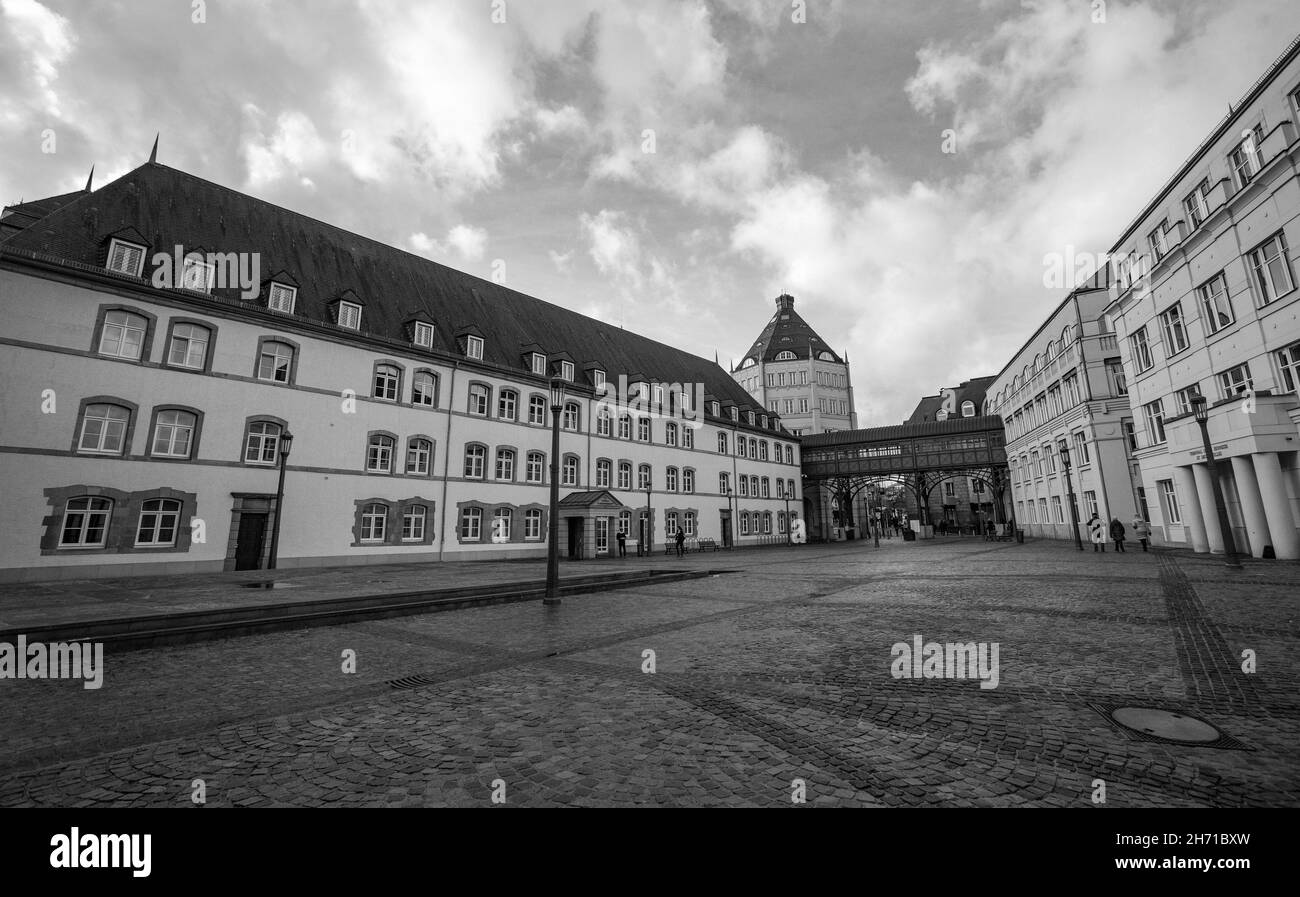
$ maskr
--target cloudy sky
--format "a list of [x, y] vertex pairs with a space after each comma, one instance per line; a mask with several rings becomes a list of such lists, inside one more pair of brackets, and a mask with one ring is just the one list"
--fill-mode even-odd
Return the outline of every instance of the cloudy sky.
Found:
[[93, 162], [100, 185], [143, 162], [158, 131], [161, 162], [488, 278], [497, 264], [509, 286], [726, 363], [743, 355], [786, 290], [823, 337], [849, 354], [862, 425], [897, 423], [925, 393], [1000, 369], [1064, 293], [1043, 286], [1044, 256], [1068, 246], [1101, 252], [1300, 29], [1296, 0], [795, 0], [445, 0], [441, 2], [206, 0], [0, 0], [0, 204], [80, 188]]

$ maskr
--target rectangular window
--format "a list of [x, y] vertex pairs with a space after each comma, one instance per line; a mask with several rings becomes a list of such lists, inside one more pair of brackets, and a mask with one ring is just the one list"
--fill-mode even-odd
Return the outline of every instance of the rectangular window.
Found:
[[1148, 435], [1152, 445], [1161, 444], [1166, 442], [1164, 423], [1164, 412], [1162, 399], [1157, 399], [1143, 407], [1146, 418]]
[[1174, 525], [1181, 524], [1181, 513], [1173, 481], [1166, 479], [1157, 482], [1157, 486], [1160, 496], [1166, 524]]
[[360, 305], [347, 302], [340, 302], [338, 308], [338, 324], [343, 327], [355, 330], [359, 330], [362, 310]]
[[406, 473], [423, 476], [429, 474], [431, 465], [432, 444], [426, 440], [415, 440], [409, 444], [408, 449], [406, 468]]
[[1237, 147], [1229, 155], [1229, 164], [1237, 189], [1242, 189], [1248, 185], [1261, 168], [1260, 146], [1263, 140], [1262, 129], [1260, 125], [1256, 125]]
[[1300, 341], [1275, 353], [1278, 363], [1282, 383], [1285, 390], [1292, 392], [1300, 392]]
[[1054, 519], [1057, 524], [1061, 524], [1065, 522], [1063, 509], [1063, 505], [1059, 496], [1053, 496], [1051, 500]]
[[544, 457], [540, 452], [530, 452], [527, 457], [526, 468], [526, 481], [530, 483], [539, 483], [543, 482]]
[[293, 313], [296, 300], [296, 288], [277, 283], [272, 283], [269, 290], [267, 303], [270, 310], [285, 313]]
[[153, 499], [144, 502], [138, 523], [135, 546], [140, 547], [169, 547], [175, 545], [180, 515], [181, 505], [179, 501], [167, 499]]
[[482, 509], [472, 507], [463, 509], [461, 519], [461, 532], [460, 537], [462, 541], [477, 541], [481, 540]]
[[1088, 441], [1083, 431], [1077, 431], [1072, 434], [1074, 446], [1074, 459], [1073, 464], [1076, 466], [1086, 465], [1090, 463], [1090, 455]]
[[1149, 245], [1156, 260], [1160, 260], [1168, 252], [1168, 247], [1165, 233], [1168, 223], [1167, 219], [1161, 222], [1148, 236]]
[[1244, 363], [1219, 374], [1219, 383], [1223, 399], [1229, 398], [1244, 393], [1253, 389], [1253, 382], [1248, 363]]
[[1160, 315], [1165, 338], [1166, 356], [1175, 355], [1185, 350], [1188, 344], [1180, 303], [1176, 303]]
[[215, 266], [193, 258], [186, 258], [183, 263], [182, 288], [201, 292], [210, 292], [215, 276]]
[[1136, 369], [1140, 372], [1150, 369], [1153, 365], [1145, 324], [1129, 337], [1131, 352]]
[[567, 381], [572, 381], [574, 378], [574, 366], [572, 362], [566, 361], [562, 361], [560, 367], [560, 374], [561, 378]]
[[60, 547], [71, 548], [93, 548], [104, 547], [112, 504], [111, 500], [95, 497], [80, 497], [67, 500], [60, 540]]
[[123, 311], [110, 311], [105, 316], [102, 326], [99, 353], [108, 356], [133, 360], [140, 360], [147, 324], [143, 317]]
[[525, 522], [524, 537], [526, 541], [537, 541], [541, 539], [541, 530], [542, 512], [539, 510], [528, 510], [525, 514]]
[[420, 505], [414, 505], [407, 508], [403, 513], [402, 530], [402, 541], [420, 542], [424, 540], [425, 528], [427, 515], [425, 506]]
[[539, 353], [533, 353], [532, 358], [532, 372], [537, 375], [545, 376], [546, 372], [546, 356]]
[[1184, 198], [1183, 206], [1192, 229], [1200, 225], [1209, 215], [1208, 203], [1206, 197], [1209, 191], [1209, 185], [1208, 180], [1202, 180], [1193, 191]]
[[81, 435], [78, 444], [78, 451], [87, 453], [110, 454], [121, 454], [124, 448], [124, 439], [131, 412], [122, 406], [103, 404], [93, 404], [86, 407], [83, 415]]
[[1099, 514], [1099, 507], [1097, 502], [1096, 493], [1093, 491], [1085, 491], [1083, 496], [1086, 513], [1089, 519], [1095, 514]]
[[467, 337], [466, 342], [466, 356], [473, 359], [482, 359], [484, 346], [483, 339], [473, 335]]
[[605, 386], [606, 378], [604, 370], [593, 370], [593, 385], [598, 389]]
[[597, 554], [609, 554], [609, 540], [610, 518], [606, 517], [597, 517], [595, 520], [595, 527], [596, 549]]
[[205, 364], [209, 338], [209, 331], [203, 327], [186, 324], [176, 324], [173, 329], [168, 358], [168, 365], [202, 370]]
[[1112, 394], [1119, 396], [1127, 395], [1128, 391], [1121, 359], [1107, 359], [1105, 362], [1107, 381]]
[[156, 457], [188, 458], [196, 421], [194, 414], [176, 410], [158, 412], [151, 454]]
[[142, 266], [144, 259], [145, 247], [113, 239], [111, 243], [106, 266], [109, 270], [136, 277], [140, 276]]
[[1133, 419], [1124, 419], [1122, 422], [1123, 429], [1130, 452], [1134, 452], [1139, 448]]
[[1267, 305], [1294, 289], [1294, 283], [1284, 235], [1280, 232], [1249, 253], [1250, 261], [1261, 306]]
[[272, 382], [285, 383], [289, 382], [293, 358], [293, 347], [283, 343], [269, 341], [263, 343], [257, 371], [258, 379]]
[[1226, 279], [1222, 271], [1196, 289], [1201, 303], [1202, 315], [1207, 334], [1217, 332], [1235, 321], [1235, 317], [1228, 293]]
[[415, 345], [426, 348], [431, 348], [433, 344], [434, 329], [432, 325], [424, 322], [416, 321], [414, 328], [413, 341]]
[[1178, 391], [1175, 395], [1176, 406], [1180, 415], [1190, 414], [1193, 410], [1192, 403], [1193, 398], [1201, 395], [1199, 383], [1194, 383]]

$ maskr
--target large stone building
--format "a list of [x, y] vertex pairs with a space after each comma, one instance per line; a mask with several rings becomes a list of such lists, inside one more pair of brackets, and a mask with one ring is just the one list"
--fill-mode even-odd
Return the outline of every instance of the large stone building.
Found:
[[834, 351], [794, 309], [794, 297], [784, 294], [776, 298], [777, 310], [738, 366], [732, 368], [732, 375], [750, 395], [771, 413], [780, 416], [784, 426], [794, 435], [806, 435], [857, 428], [857, 421], [850, 367], [847, 358]]
[[[1013, 506], [1018, 526], [1030, 536], [1063, 539], [1075, 538], [1069, 502], [1072, 487], [1082, 538], [1088, 539], [1082, 525], [1095, 513], [1108, 522], [1118, 516], [1129, 528], [1144, 499], [1136, 475], [1134, 425], [1117, 343], [1102, 314], [1109, 300], [1104, 271], [1089, 283], [1069, 293], [1031, 336], [987, 389], [986, 412], [1004, 420]], [[1069, 482], [1060, 454], [1062, 444], [1068, 448], [1071, 468]]]
[[1296, 39], [1149, 201], [1110, 250], [1117, 273], [1106, 312], [1113, 321], [1137, 429], [1137, 459], [1154, 529], [1159, 541], [1218, 553], [1225, 549], [1200, 428], [1194, 417], [1193, 397], [1208, 399], [1208, 428], [1236, 547], [1258, 557], [1300, 558], [1300, 398], [1300, 293], [1293, 254], [1300, 243], [1300, 38]]
[[[715, 363], [150, 161], [106, 186], [13, 206], [0, 219], [0, 291], [7, 319], [0, 345], [0, 478], [7, 509], [0, 578], [25, 579], [266, 567], [275, 528], [279, 467], [284, 466], [284, 505], [278, 544], [279, 566], [543, 556], [547, 539], [551, 440], [548, 386], [555, 377], [565, 385], [559, 465], [563, 552], [589, 557], [610, 552], [620, 528], [661, 548], [676, 533], [752, 544], [785, 531], [786, 495], [799, 499], [799, 445], [775, 413], [752, 398]], [[627, 401], [631, 393], [664, 410], [657, 415]]]
[[[994, 513], [992, 492], [982, 478], [966, 476], [953, 476], [943, 481], [929, 497], [930, 506], [926, 510], [925, 519], [934, 524], [944, 522], [952, 531], [977, 532], [989, 521], [1001, 522], [1000, 515]], [[957, 386], [942, 389], [935, 395], [923, 397], [904, 424], [917, 424], [954, 418], [972, 418], [984, 414], [986, 393], [995, 377], [985, 376], [964, 381]], [[909, 517], [917, 516], [917, 504], [914, 494], [902, 489], [899, 493]]]

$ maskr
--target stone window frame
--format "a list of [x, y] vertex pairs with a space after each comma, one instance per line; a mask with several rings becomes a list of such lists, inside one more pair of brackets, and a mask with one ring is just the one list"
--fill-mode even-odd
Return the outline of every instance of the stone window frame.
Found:
[[[278, 468], [279, 441], [288, 428], [287, 420], [268, 414], [249, 415], [245, 419], [238, 451], [239, 462], [241, 466], [264, 470]], [[280, 427], [280, 434], [277, 440], [277, 457], [276, 461], [269, 463], [257, 461], [248, 461], [246, 457], [247, 448], [251, 425], [255, 423], [274, 423]]]
[[[398, 449], [400, 444], [398, 435], [391, 431], [378, 429], [368, 431], [363, 458], [362, 473], [371, 476], [393, 476], [398, 475]], [[388, 470], [372, 470], [369, 466], [369, 452], [371, 441], [376, 436], [388, 438], [391, 442], [390, 465]], [[405, 468], [405, 460], [403, 456], [402, 467], [403, 473]]]
[[[93, 356], [100, 359], [130, 364], [149, 364], [152, 356], [152, 343], [157, 327], [157, 316], [139, 307], [120, 303], [109, 303], [98, 306], [96, 320], [92, 333], [90, 352]], [[118, 356], [112, 356], [101, 353], [100, 348], [107, 314], [114, 311], [121, 311], [144, 318], [146, 322], [145, 332], [142, 338], [140, 357], [135, 360]]]
[[[129, 491], [98, 485], [79, 484], [60, 487], [49, 487], [42, 490], [50, 511], [42, 519], [43, 530], [39, 543], [41, 556], [70, 556], [124, 554], [159, 554], [186, 553], [190, 550], [192, 537], [191, 521], [197, 518], [197, 493], [183, 491], [168, 487]], [[94, 548], [59, 547], [68, 500], [79, 497], [107, 498], [113, 502], [105, 535], [105, 546]], [[172, 499], [181, 502], [175, 544], [171, 546], [135, 546], [139, 520], [145, 500]]]
[[[436, 441], [431, 437], [421, 432], [407, 437], [405, 444], [405, 453], [403, 457], [401, 468], [401, 475], [408, 477], [422, 478], [431, 478], [435, 475]], [[429, 443], [429, 464], [427, 473], [411, 472], [408, 468], [409, 454], [414, 445], [417, 441], [424, 441]]]
[[[489, 481], [487, 475], [487, 465], [489, 457], [495, 458], [490, 453], [491, 447], [480, 441], [474, 440], [465, 443], [462, 454], [461, 479], [466, 481], [481, 482]], [[482, 474], [476, 477], [469, 475], [466, 471], [464, 463], [468, 456], [470, 449], [476, 447], [483, 449], [483, 461]]]
[[[530, 393], [528, 397], [528, 424], [532, 426], [548, 426], [549, 403], [549, 399], [546, 395], [539, 393]], [[534, 401], [540, 399], [542, 404], [542, 421], [536, 424], [532, 419], [532, 410], [534, 406]]]
[[[480, 380], [472, 380], [467, 383], [466, 392], [466, 414], [487, 419], [491, 418], [496, 391], [490, 383]], [[486, 400], [482, 414], [472, 408], [471, 397], [476, 386], [486, 389]]]
[[[434, 522], [436, 518], [436, 501], [419, 495], [406, 498], [394, 499], [375, 496], [354, 500], [354, 517], [351, 532], [352, 538], [350, 548], [379, 548], [401, 546], [432, 545], [434, 540]], [[374, 504], [382, 505], [386, 508], [384, 538], [380, 541], [362, 541], [361, 536], [365, 508]], [[421, 540], [403, 540], [401, 536], [402, 521], [408, 508], [419, 504], [426, 508], [425, 531]]]
[[[560, 484], [563, 487], [576, 488], [581, 487], [582, 483], [581, 478], [582, 471], [581, 458], [579, 454], [574, 452], [564, 452], [560, 458], [559, 470]], [[574, 461], [574, 468], [576, 472], [573, 482], [565, 483], [565, 472], [566, 466], [569, 460]]]
[[[606, 457], [598, 457], [594, 466], [595, 474], [594, 488], [601, 489], [611, 489], [614, 481], [614, 463], [613, 459]], [[607, 471], [608, 475], [604, 484], [601, 483], [600, 473], [602, 464], [607, 465]]]
[[[411, 407], [429, 410], [439, 409], [440, 399], [441, 378], [436, 370], [426, 367], [420, 367], [413, 370], [411, 376], [411, 398], [409, 403]], [[415, 382], [417, 377], [422, 374], [428, 374], [433, 380], [433, 402], [429, 404], [417, 403], [415, 399]]]
[[[524, 467], [525, 475], [524, 484], [543, 485], [547, 484], [548, 465], [546, 452], [538, 449], [530, 449], [525, 454], [525, 465]], [[541, 477], [537, 480], [532, 480], [528, 479], [527, 466], [528, 458], [533, 455], [537, 455], [541, 457]]]
[[[519, 467], [520, 451], [518, 446], [505, 444], [495, 446], [492, 453], [493, 471], [492, 482], [519, 483]], [[512, 452], [513, 458], [511, 463], [512, 475], [507, 479], [502, 479], [497, 476], [499, 454], [504, 451]]]
[[[253, 361], [252, 372], [252, 378], [259, 383], [277, 386], [292, 387], [297, 385], [297, 379], [298, 367], [301, 355], [301, 347], [299, 343], [280, 335], [259, 335]], [[284, 382], [272, 379], [264, 379], [259, 376], [260, 362], [265, 344], [270, 342], [286, 345], [293, 350], [290, 362], [288, 380]]]
[[[219, 329], [216, 324], [196, 318], [182, 317], [178, 316], [169, 318], [167, 325], [167, 331], [161, 354], [160, 365], [170, 370], [194, 373], [211, 374], [213, 359]], [[205, 328], [209, 333], [209, 337], [203, 367], [197, 368], [170, 363], [170, 348], [174, 333], [177, 325], [189, 325]]]
[[[635, 466], [630, 459], [620, 458], [614, 471], [616, 487], [617, 491], [633, 491], [633, 487], [635, 471]], [[626, 487], [623, 484], [622, 474], [625, 466], [628, 474]]]
[[[107, 395], [95, 395], [80, 399], [78, 410], [75, 419], [75, 423], [71, 446], [71, 453], [80, 457], [111, 458], [130, 458], [136, 424], [139, 416], [139, 405], [117, 396]], [[97, 404], [113, 405], [126, 409], [128, 413], [127, 423], [123, 436], [122, 449], [117, 453], [81, 451], [80, 445], [85, 415], [89, 406]]]
[[[171, 403], [154, 406], [151, 410], [150, 422], [147, 433], [144, 457], [156, 462], [169, 463], [189, 463], [195, 461], [200, 444], [204, 419], [204, 412], [196, 407]], [[195, 421], [190, 443], [188, 456], [184, 457], [154, 455], [154, 439], [158, 418], [163, 411], [181, 411], [194, 415]]]
[[[520, 394], [519, 390], [512, 387], [503, 387], [497, 390], [496, 400], [495, 404], [496, 412], [494, 419], [507, 421], [518, 422], [520, 409]], [[514, 415], [509, 417], [502, 416], [501, 411], [501, 401], [508, 395], [514, 396]]]
[[[384, 403], [401, 404], [405, 394], [406, 380], [406, 370], [404, 365], [394, 359], [388, 358], [381, 358], [375, 360], [372, 366], [372, 372], [370, 382], [370, 398]], [[396, 368], [397, 374], [397, 381], [393, 398], [382, 397], [376, 394], [377, 378], [380, 366]]]

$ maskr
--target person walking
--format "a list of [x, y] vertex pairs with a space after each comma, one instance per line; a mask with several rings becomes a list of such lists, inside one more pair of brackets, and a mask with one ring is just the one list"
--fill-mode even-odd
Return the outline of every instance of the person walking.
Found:
[[1134, 518], [1133, 525], [1133, 529], [1136, 539], [1139, 540], [1144, 552], [1148, 551], [1148, 544], [1151, 533], [1151, 529], [1148, 523], [1139, 516]]
[[1103, 521], [1099, 517], [1098, 513], [1094, 512], [1087, 525], [1095, 553], [1099, 551], [1105, 553], [1106, 535], [1106, 527]]
[[684, 550], [685, 536], [683, 530], [679, 529], [676, 535], [676, 544], [677, 556], [680, 558], [684, 556]]
[[1110, 526], [1110, 534], [1112, 539], [1115, 543], [1115, 549], [1119, 552], [1126, 552], [1124, 545], [1126, 531], [1124, 526], [1117, 516], [1112, 519]]

